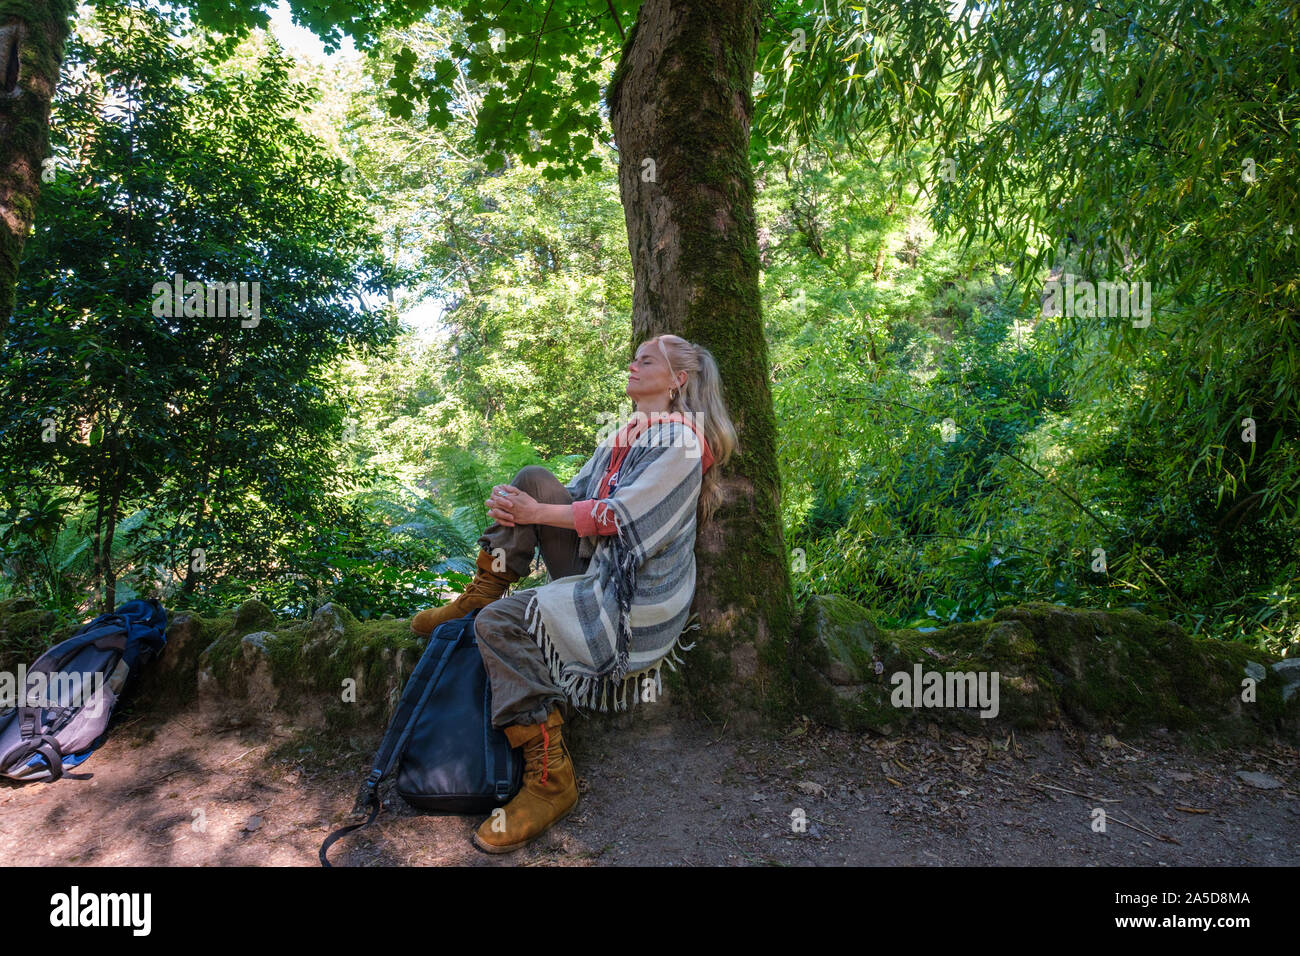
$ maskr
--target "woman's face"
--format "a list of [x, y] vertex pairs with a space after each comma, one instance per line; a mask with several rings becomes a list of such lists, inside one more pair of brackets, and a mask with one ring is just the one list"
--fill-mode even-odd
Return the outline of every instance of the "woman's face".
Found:
[[668, 365], [657, 344], [652, 341], [642, 344], [637, 351], [636, 358], [630, 363], [626, 394], [635, 402], [647, 401], [657, 403], [661, 402], [666, 407], [668, 403], [670, 390], [681, 386], [685, 374], [679, 371], [675, 379], [670, 373]]

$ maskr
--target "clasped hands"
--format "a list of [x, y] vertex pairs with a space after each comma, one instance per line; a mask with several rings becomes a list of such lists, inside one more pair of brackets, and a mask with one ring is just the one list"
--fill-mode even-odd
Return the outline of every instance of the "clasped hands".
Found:
[[502, 526], [511, 527], [517, 525], [537, 523], [539, 516], [536, 509], [539, 504], [536, 499], [514, 486], [506, 484], [494, 486], [490, 498], [485, 501], [491, 518]]

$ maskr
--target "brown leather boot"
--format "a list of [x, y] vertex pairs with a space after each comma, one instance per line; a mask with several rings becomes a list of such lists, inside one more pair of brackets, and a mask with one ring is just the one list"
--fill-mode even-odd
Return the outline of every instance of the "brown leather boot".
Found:
[[504, 596], [510, 584], [520, 579], [508, 568], [501, 572], [493, 571], [494, 557], [485, 550], [480, 550], [477, 561], [477, 570], [473, 579], [456, 599], [443, 606], [423, 610], [413, 617], [410, 625], [412, 632], [421, 637], [428, 637], [442, 623], [464, 617], [474, 610], [483, 607]]
[[554, 708], [544, 724], [506, 726], [504, 730], [512, 746], [523, 746], [525, 763], [523, 787], [512, 800], [482, 823], [472, 837], [474, 844], [489, 853], [508, 853], [519, 849], [538, 837], [575, 808], [579, 799], [574, 768], [560, 729], [563, 722], [559, 709]]

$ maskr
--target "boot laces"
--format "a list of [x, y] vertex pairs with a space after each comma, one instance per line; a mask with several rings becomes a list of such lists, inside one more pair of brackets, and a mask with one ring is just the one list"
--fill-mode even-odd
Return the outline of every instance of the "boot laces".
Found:
[[510, 584], [499, 577], [491, 577], [479, 570], [467, 585], [462, 593], [462, 597], [478, 597], [496, 600], [504, 596]]
[[545, 723], [541, 723], [540, 725], [542, 732], [543, 743], [542, 756], [542, 771], [540, 779], [540, 783], [545, 784], [547, 780], [548, 769], [547, 764], [547, 758], [549, 746], [549, 735]]
[[467, 597], [499, 598], [503, 594], [505, 589], [492, 582], [484, 581], [477, 577], [465, 587], [462, 596]]

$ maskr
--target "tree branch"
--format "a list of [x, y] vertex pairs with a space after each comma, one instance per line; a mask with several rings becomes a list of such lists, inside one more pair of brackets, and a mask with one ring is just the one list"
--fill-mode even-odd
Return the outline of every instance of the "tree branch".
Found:
[[624, 42], [626, 42], [626, 36], [620, 20], [611, 0], [606, 0], [609, 11], [613, 18], [620, 35], [620, 39]]

